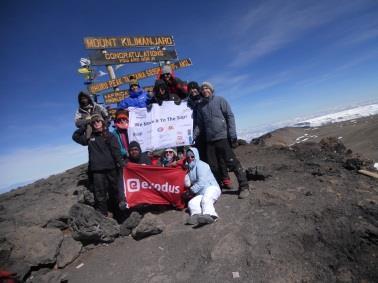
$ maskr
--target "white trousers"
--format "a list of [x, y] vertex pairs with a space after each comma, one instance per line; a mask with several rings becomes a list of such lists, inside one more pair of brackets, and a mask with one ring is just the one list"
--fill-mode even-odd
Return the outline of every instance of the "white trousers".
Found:
[[218, 217], [214, 207], [214, 204], [217, 200], [221, 194], [221, 189], [217, 186], [210, 186], [205, 189], [204, 189], [203, 193], [194, 197], [189, 201], [188, 206], [190, 211], [190, 215], [199, 214], [207, 214]]

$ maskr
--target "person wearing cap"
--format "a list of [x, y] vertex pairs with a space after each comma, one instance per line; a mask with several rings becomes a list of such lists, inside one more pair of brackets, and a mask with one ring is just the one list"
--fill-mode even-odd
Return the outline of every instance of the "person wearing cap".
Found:
[[164, 65], [161, 69], [161, 73], [158, 78], [158, 80], [163, 80], [166, 84], [168, 88], [168, 93], [171, 94], [176, 94], [181, 99], [186, 99], [188, 96], [187, 87], [186, 83], [179, 78], [174, 76], [173, 70], [172, 69], [170, 65]]
[[[124, 198], [124, 191], [119, 186], [119, 168], [123, 168], [124, 164], [116, 137], [108, 131], [106, 124], [102, 116], [98, 114], [96, 114], [91, 117], [90, 123], [93, 129], [89, 139], [86, 135], [85, 128], [82, 127], [74, 132], [72, 137], [74, 141], [84, 146], [88, 146], [88, 154], [89, 158], [88, 167], [94, 194], [95, 202], [95, 209], [102, 213], [102, 215], [109, 216], [109, 211], [113, 213], [118, 213], [118, 205]], [[108, 207], [108, 200], [109, 198], [110, 207]]]
[[106, 123], [110, 122], [109, 121], [109, 116], [107, 110], [102, 106], [93, 101], [91, 96], [88, 92], [84, 91], [80, 91], [78, 95], [78, 99], [79, 107], [76, 112], [75, 115], [75, 124], [77, 128], [86, 127], [90, 124], [91, 116], [97, 114], [99, 114]]
[[186, 178], [185, 179], [185, 184], [188, 189], [184, 194], [184, 198], [191, 194], [195, 196], [188, 201], [188, 207], [190, 212], [190, 216], [186, 223], [188, 225], [203, 225], [212, 223], [219, 217], [215, 210], [214, 204], [221, 195], [221, 190], [208, 164], [200, 160], [197, 148], [191, 147], [186, 152], [186, 159], [185, 164], [189, 170]]
[[126, 160], [128, 156], [128, 148], [129, 144], [128, 137], [129, 115], [129, 113], [127, 110], [120, 109], [118, 109], [115, 115], [114, 125], [115, 129], [114, 128], [113, 133], [117, 139], [123, 159]]
[[134, 141], [130, 142], [128, 150], [128, 161], [132, 163], [135, 163], [145, 165], [151, 165], [151, 161], [147, 154], [143, 153], [142, 152], [140, 145], [137, 141]]
[[125, 98], [125, 99], [118, 103], [118, 109], [128, 109], [129, 107], [144, 108], [148, 105], [151, 99], [151, 98], [148, 93], [141, 88], [137, 80], [132, 76], [130, 77], [129, 88], [129, 96]]
[[235, 155], [232, 148], [236, 148], [238, 144], [237, 139], [234, 115], [228, 102], [223, 97], [214, 95], [214, 88], [212, 84], [208, 82], [204, 82], [201, 86], [201, 93], [203, 101], [198, 108], [197, 126], [194, 135], [195, 139], [201, 134], [206, 141], [206, 157], [211, 169], [220, 184], [225, 188], [231, 188], [231, 181], [228, 173], [228, 169], [234, 172], [237, 178], [239, 185], [239, 198], [246, 198], [249, 194], [249, 187], [245, 172]]

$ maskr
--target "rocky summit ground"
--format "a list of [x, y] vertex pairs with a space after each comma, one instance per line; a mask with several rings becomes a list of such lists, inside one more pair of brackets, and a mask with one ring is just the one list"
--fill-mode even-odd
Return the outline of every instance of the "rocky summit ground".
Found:
[[135, 213], [121, 225], [96, 213], [89, 205], [94, 201], [86, 186], [85, 165], [0, 196], [0, 269], [18, 273], [17, 277], [28, 282], [378, 282], [378, 179], [360, 174], [356, 171], [362, 167], [372, 170], [371, 162], [353, 156], [336, 137], [314, 142], [301, 143], [291, 146], [276, 145], [272, 146], [248, 144], [237, 147], [236, 152], [245, 168], [251, 168], [248, 172], [251, 193], [249, 199], [239, 200], [233, 192], [224, 193], [215, 205], [220, 217], [216, 223], [197, 229], [184, 225], [187, 214], [182, 211], [166, 210], [144, 211], [143, 219]]

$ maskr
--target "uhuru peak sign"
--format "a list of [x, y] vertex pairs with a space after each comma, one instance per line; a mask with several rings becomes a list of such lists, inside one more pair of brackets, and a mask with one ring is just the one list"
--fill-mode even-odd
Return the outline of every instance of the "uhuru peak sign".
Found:
[[[121, 85], [126, 84], [130, 82], [130, 77], [132, 76], [136, 78], [138, 80], [153, 76], [156, 76], [160, 71], [160, 67], [155, 67], [143, 71], [131, 74], [126, 75], [109, 81], [98, 83], [94, 83], [88, 86], [88, 90], [93, 94], [95, 94], [102, 91], [106, 89], [113, 88], [117, 87]], [[184, 59], [177, 62], [170, 64], [171, 68], [174, 69], [186, 67], [193, 65], [190, 59]]]
[[114, 48], [137, 47], [143, 47], [154, 46], [158, 47], [163, 46], [175, 46], [174, 41], [172, 36], [138, 36], [132, 37], [122, 36], [120, 37], [88, 37], [84, 38], [84, 44], [86, 49], [97, 49]]
[[[116, 91], [104, 94], [103, 95], [105, 103], [106, 104], [110, 104], [117, 103], [129, 96], [129, 91], [127, 90], [122, 90], [120, 91]], [[148, 92], [153, 90], [153, 86], [142, 87], [147, 92]]]
[[166, 61], [176, 59], [177, 55], [175, 50], [146, 50], [142, 51], [126, 51], [118, 52], [96, 51], [90, 55], [91, 65], [109, 65], [130, 63], [153, 62]]

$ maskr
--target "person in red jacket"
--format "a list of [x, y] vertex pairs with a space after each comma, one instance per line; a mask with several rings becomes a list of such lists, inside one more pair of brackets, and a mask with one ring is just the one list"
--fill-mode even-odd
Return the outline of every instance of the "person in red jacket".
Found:
[[175, 77], [171, 68], [169, 65], [164, 65], [161, 70], [161, 74], [159, 75], [158, 80], [163, 80], [166, 84], [168, 87], [168, 91], [170, 94], [174, 94], [178, 95], [180, 99], [186, 99], [188, 96], [187, 86], [186, 83], [177, 77]]

